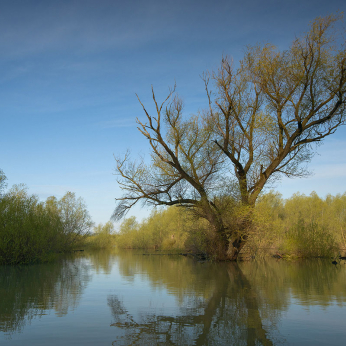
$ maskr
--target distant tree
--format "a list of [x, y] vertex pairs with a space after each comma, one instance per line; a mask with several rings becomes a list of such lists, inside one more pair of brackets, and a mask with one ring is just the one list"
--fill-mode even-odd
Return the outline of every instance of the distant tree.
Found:
[[6, 187], [6, 182], [7, 178], [3, 171], [0, 168], [0, 199], [3, 193], [3, 191]]
[[120, 234], [125, 235], [123, 234], [128, 234], [128, 233], [138, 229], [138, 222], [137, 222], [135, 217], [133, 215], [132, 217], [125, 219], [122, 223], [120, 227]]
[[[340, 20], [339, 16], [331, 15], [312, 22], [310, 30], [301, 38], [296, 38], [289, 49], [281, 52], [272, 45], [248, 47], [239, 68], [235, 69], [228, 58], [224, 58], [218, 71], [204, 78], [209, 104], [209, 110], [184, 120], [182, 116], [183, 102], [171, 91], [162, 105], [157, 103], [154, 92], [152, 93], [157, 115], [151, 116], [141, 102], [148, 122], [144, 124], [137, 119], [140, 131], [149, 141], [152, 152], [152, 163], [148, 167], [143, 161], [137, 164], [129, 161], [127, 155], [122, 159], [116, 159], [120, 186], [126, 193], [119, 199], [113, 217], [120, 218], [138, 201], [154, 205], [180, 205], [191, 209], [208, 220], [219, 240], [218, 258], [236, 260], [247, 239], [252, 226], [251, 212], [260, 193], [267, 183], [281, 176], [298, 177], [307, 174], [302, 164], [309, 161], [315, 150], [314, 145], [335, 132], [337, 128], [345, 122], [346, 60], [345, 40], [335, 28], [335, 23]], [[232, 194], [238, 196], [243, 209], [237, 225], [227, 225], [224, 215], [231, 206], [234, 199], [228, 197]], [[209, 80], [214, 82], [215, 89], [209, 89]]]
[[110, 248], [114, 247], [115, 243], [114, 224], [110, 221], [106, 222], [108, 223], [103, 224], [101, 223], [95, 226], [94, 226], [92, 235], [88, 239], [88, 244], [91, 248], [102, 249]]
[[77, 198], [75, 194], [69, 191], [58, 201], [54, 196], [49, 197], [46, 202], [46, 206], [55, 212], [55, 214], [60, 218], [62, 227], [62, 231], [65, 236], [66, 246], [69, 246], [75, 242], [81, 236], [89, 232], [90, 229], [93, 225], [93, 223], [84, 201], [81, 197]]
[[54, 258], [54, 254], [72, 250], [89, 230], [92, 224], [91, 220], [85, 205], [81, 198], [76, 198], [74, 193], [68, 192], [59, 200], [54, 197], [49, 197], [46, 202], [41, 202], [36, 195], [32, 195], [28, 194], [27, 189], [24, 185], [14, 185], [0, 200], [0, 264], [18, 264], [44, 262]]

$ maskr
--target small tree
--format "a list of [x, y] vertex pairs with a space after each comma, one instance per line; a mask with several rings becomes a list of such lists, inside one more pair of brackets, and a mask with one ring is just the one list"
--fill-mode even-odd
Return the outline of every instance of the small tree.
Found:
[[[170, 92], [164, 103], [158, 105], [153, 91], [153, 98], [156, 108], [156, 116], [151, 116], [142, 104], [148, 123], [138, 122], [140, 131], [149, 141], [152, 151], [152, 164], [148, 167], [142, 162], [135, 164], [128, 161], [128, 157], [117, 160], [117, 170], [120, 177], [119, 182], [125, 193], [118, 201], [113, 217], [120, 217], [139, 201], [155, 205], [180, 205], [192, 209], [199, 215], [207, 219], [214, 230], [220, 244], [217, 258], [236, 260], [251, 231], [251, 212], [260, 193], [267, 183], [283, 175], [297, 177], [307, 174], [302, 163], [309, 161], [314, 152], [313, 144], [320, 142], [344, 123], [346, 82], [346, 58], [345, 43], [333, 28], [339, 17], [333, 15], [323, 18], [318, 18], [312, 23], [310, 31], [301, 38], [297, 38], [288, 50], [281, 52], [272, 45], [248, 47], [239, 68], [235, 69], [229, 59], [223, 59], [220, 70], [204, 78], [210, 109], [199, 116], [193, 116], [186, 120], [182, 118], [182, 102]], [[227, 196], [232, 193], [238, 196], [243, 209], [237, 217], [240, 222], [231, 226], [225, 222], [225, 212], [233, 206], [234, 199]], [[215, 84], [215, 90], [209, 88], [210, 78]], [[237, 183], [235, 187], [233, 178]], [[167, 101], [167, 106], [162, 110]]]
[[49, 197], [46, 202], [40, 202], [36, 195], [28, 195], [26, 187], [22, 185], [16, 186], [15, 184], [0, 200], [0, 264], [14, 264], [44, 262], [52, 259], [56, 253], [71, 250], [82, 237], [89, 229], [92, 224], [90, 217], [83, 202], [80, 198], [76, 199], [73, 193], [67, 192], [61, 200], [58, 200], [54, 197]]
[[57, 208], [58, 214], [62, 223], [62, 231], [65, 236], [66, 246], [69, 246], [74, 243], [84, 235], [88, 233], [93, 224], [85, 203], [81, 197], [77, 198], [75, 194], [76, 193], [68, 192], [59, 200], [55, 200], [55, 197], [51, 197], [46, 202], [51, 203], [51, 207]]
[[112, 222], [108, 221], [107, 223], [103, 224], [101, 223], [96, 226], [94, 226], [93, 233], [88, 239], [89, 246], [93, 248], [102, 249], [110, 248], [114, 247], [115, 243], [115, 241], [114, 226]]
[[0, 199], [3, 193], [3, 191], [6, 187], [6, 182], [7, 178], [3, 171], [0, 168]]

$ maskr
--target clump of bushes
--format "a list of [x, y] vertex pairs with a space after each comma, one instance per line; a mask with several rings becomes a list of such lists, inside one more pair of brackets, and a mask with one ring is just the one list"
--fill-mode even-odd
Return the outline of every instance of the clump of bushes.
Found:
[[119, 234], [117, 234], [116, 243], [119, 248], [169, 250], [183, 249], [187, 234], [186, 229], [190, 226], [183, 210], [177, 207], [173, 207], [168, 209], [154, 210], [148, 218], [139, 223], [137, 222], [135, 217], [131, 217], [124, 220], [120, 226]]
[[[290, 198], [285, 200], [279, 193], [271, 191], [261, 196], [251, 214], [252, 222], [246, 245], [241, 252], [245, 256], [258, 257], [275, 254], [299, 257], [322, 257], [335, 256], [340, 250], [346, 248], [346, 194], [334, 196], [328, 195], [325, 199], [321, 198], [314, 192], [308, 196], [301, 194], [295, 194]], [[196, 217], [190, 212], [178, 207], [171, 207], [160, 211], [154, 211], [149, 218], [139, 224], [134, 217], [123, 220], [115, 243], [121, 248], [174, 249], [204, 254], [211, 259], [217, 252], [219, 243], [206, 220]], [[234, 230], [248, 217], [249, 211], [239, 206], [236, 201], [231, 199], [225, 201], [224, 219], [225, 223]]]
[[76, 197], [74, 193], [68, 192], [59, 200], [54, 197], [50, 197], [44, 202], [40, 202], [37, 196], [28, 194], [24, 186], [15, 186], [6, 193], [3, 193], [0, 197], [0, 264], [21, 264], [43, 262], [53, 259], [57, 253], [62, 252], [70, 251], [77, 246], [82, 244], [84, 236], [89, 230], [92, 224], [89, 214], [82, 199]]
[[289, 229], [285, 236], [283, 243], [280, 250], [284, 253], [293, 254], [299, 257], [331, 257], [337, 250], [336, 236], [332, 234], [330, 229], [313, 222], [308, 223], [301, 218], [296, 225]]
[[308, 196], [301, 194], [294, 194], [291, 198], [284, 200], [280, 194], [273, 192], [269, 192], [261, 197], [256, 205], [254, 212], [254, 229], [250, 236], [248, 243], [245, 250], [253, 254], [279, 254], [283, 256], [306, 257], [325, 257], [334, 256], [346, 247], [345, 237], [346, 233], [346, 194], [341, 194], [334, 196], [329, 195], [325, 198], [320, 198], [314, 191]]
[[96, 249], [109, 249], [114, 247], [115, 245], [116, 237], [113, 223], [109, 221], [105, 224], [100, 223], [99, 225], [95, 226], [92, 233], [88, 235], [88, 236], [85, 241], [85, 245], [87, 248]]

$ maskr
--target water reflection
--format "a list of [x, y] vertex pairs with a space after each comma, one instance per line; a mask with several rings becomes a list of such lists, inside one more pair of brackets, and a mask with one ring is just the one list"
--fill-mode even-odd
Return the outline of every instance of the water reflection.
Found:
[[0, 331], [5, 332], [9, 334], [22, 331], [23, 327], [35, 317], [40, 317], [46, 314], [48, 310], [53, 309], [58, 317], [66, 314], [77, 307], [82, 293], [90, 279], [89, 268], [86, 261], [81, 257], [76, 257], [71, 260], [67, 259], [62, 260], [53, 264], [34, 265], [24, 266], [0, 266]]
[[[191, 277], [189, 273], [192, 268], [200, 267], [203, 279], [193, 280], [195, 284], [205, 283], [206, 292], [201, 291], [200, 287], [194, 292], [189, 292], [186, 296], [180, 295], [181, 305], [179, 316], [148, 313], [135, 318], [136, 312], [131, 315], [117, 295], [110, 295], [107, 300], [114, 319], [113, 326], [124, 330], [124, 334], [120, 336], [115, 340], [114, 344], [133, 345], [140, 345], [147, 344], [156, 345], [161, 343], [167, 345], [201, 345], [226, 344], [249, 345], [273, 345], [270, 335], [279, 316], [277, 312], [273, 314], [273, 307], [265, 304], [258, 299], [257, 292], [252, 286], [237, 263], [213, 264], [207, 263], [203, 265], [189, 261], [174, 261], [170, 260], [171, 270], [162, 271], [167, 274], [161, 278], [161, 284], [165, 283], [171, 290], [176, 283], [175, 292], [179, 295], [185, 286], [184, 281], [190, 282]], [[149, 259], [135, 265], [147, 266], [147, 273], [154, 284], [158, 285], [157, 271], [150, 267], [154, 263]], [[186, 271], [176, 271], [172, 263], [178, 263], [186, 269]], [[187, 280], [169, 280], [180, 273]], [[269, 310], [264, 314], [266, 318], [262, 320], [263, 310]], [[165, 259], [153, 259], [162, 263]]]
[[108, 301], [114, 320], [113, 326], [123, 331], [113, 344], [134, 345], [146, 344], [187, 345], [212, 345], [216, 344], [261, 345], [285, 344], [286, 340], [280, 333], [278, 326], [282, 315], [292, 303], [292, 298], [296, 299], [300, 305], [307, 306], [317, 305], [327, 306], [337, 301], [340, 306], [346, 302], [345, 278], [345, 267], [334, 268], [328, 261], [318, 261], [318, 260], [295, 262], [272, 261], [236, 263], [199, 263], [183, 257], [153, 256], [135, 257], [131, 252], [119, 259], [119, 268], [127, 280], [134, 280], [136, 275], [141, 275], [149, 280], [153, 288], [162, 287], [177, 297], [180, 307], [178, 315], [168, 315], [148, 309], [147, 313], [139, 312], [125, 306], [124, 302], [116, 295], [108, 295]]
[[100, 251], [98, 250], [87, 252], [83, 255], [89, 260], [93, 270], [97, 274], [101, 273], [104, 274], [111, 274], [113, 268], [117, 263], [117, 257], [118, 251], [114, 250], [110, 249], [112, 250]]
[[[342, 341], [346, 335], [343, 326], [337, 327], [346, 317], [343, 309], [338, 309], [336, 316], [330, 307], [344, 306], [346, 301], [346, 265], [333, 266], [330, 261], [316, 261], [288, 262], [271, 260], [262, 262], [222, 263], [198, 262], [182, 256], [150, 255], [128, 251], [121, 253], [100, 251], [91, 253], [78, 253], [71, 257], [52, 264], [15, 267], [0, 266], [0, 331], [16, 339], [17, 344], [36, 345], [35, 333], [30, 334], [30, 328], [38, 325], [31, 321], [36, 317], [41, 317], [40, 322], [44, 321], [44, 315], [49, 314], [51, 323], [44, 324], [46, 329], [39, 333], [40, 344], [52, 344], [51, 335], [55, 332], [60, 338], [56, 344], [138, 345], [230, 345], [261, 345], [296, 344], [288, 332], [282, 330], [282, 322], [294, 309], [302, 324], [310, 318], [306, 310], [313, 310], [313, 322], [308, 321], [314, 333], [327, 320], [333, 328], [330, 332], [335, 334], [336, 327]], [[325, 321], [319, 320], [316, 312], [323, 310]], [[67, 314], [68, 318], [54, 319]], [[324, 328], [323, 335], [329, 340]], [[66, 326], [70, 327], [70, 331], [66, 333]], [[76, 309], [73, 315], [69, 313]]]

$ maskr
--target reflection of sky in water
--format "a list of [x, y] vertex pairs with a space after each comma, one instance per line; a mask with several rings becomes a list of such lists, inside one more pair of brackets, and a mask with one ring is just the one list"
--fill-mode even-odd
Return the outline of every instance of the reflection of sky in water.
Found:
[[[344, 328], [346, 317], [345, 304], [346, 292], [340, 292], [339, 287], [343, 287], [346, 267], [341, 267], [339, 272], [330, 272], [328, 267], [320, 266], [316, 273], [326, 270], [326, 286], [321, 288], [314, 280], [314, 275], [303, 284], [299, 281], [310, 271], [309, 266], [299, 265], [292, 271], [293, 266], [284, 262], [268, 262], [265, 266], [258, 263], [248, 263], [233, 267], [229, 265], [200, 264], [186, 258], [173, 262], [167, 257], [160, 260], [160, 265], [156, 266], [156, 259], [141, 256], [123, 257], [105, 255], [105, 260], [91, 256], [74, 264], [78, 270], [69, 275], [58, 272], [56, 278], [51, 278], [54, 291], [46, 290], [48, 304], [41, 317], [36, 316], [19, 331], [15, 331], [10, 335], [0, 332], [0, 344], [4, 346], [23, 345], [110, 345], [117, 340], [122, 340], [126, 344], [126, 337], [142, 328], [143, 333], [157, 332], [161, 328], [174, 326], [173, 331], [190, 340], [187, 344], [194, 344], [194, 340], [208, 327], [212, 336], [223, 332], [222, 328], [243, 338], [240, 345], [247, 342], [245, 335], [251, 331], [257, 337], [261, 337], [261, 331], [275, 344], [302, 345], [341, 345], [346, 336]], [[57, 302], [62, 302], [67, 313], [63, 314], [56, 310]], [[29, 296], [27, 300], [41, 304], [39, 300]], [[60, 269], [75, 268], [73, 262]], [[213, 313], [209, 321], [206, 313], [207, 309]], [[67, 296], [58, 296], [57, 287]], [[234, 317], [239, 319], [234, 323], [229, 320]], [[179, 337], [175, 341], [177, 345], [182, 343]], [[165, 335], [158, 332], [158, 338]], [[325, 290], [325, 294], [316, 293]]]
[[299, 300], [292, 298], [288, 310], [284, 313], [280, 322], [280, 332], [282, 336], [283, 334], [290, 345], [310, 345], [312, 346], [321, 345], [339, 346], [345, 343], [340, 341], [346, 338], [345, 327], [345, 320], [346, 316], [345, 309], [335, 302], [326, 307], [319, 305], [301, 306]]
[[[179, 313], [179, 309], [176, 298], [162, 287], [152, 285], [146, 275], [134, 274], [131, 280], [121, 275], [117, 266], [113, 266], [111, 273], [107, 274], [101, 271], [97, 273], [92, 269], [92, 281], [88, 283], [87, 289], [83, 293], [77, 308], [71, 309], [64, 315], [52, 310], [46, 310], [41, 318], [34, 318], [29, 325], [25, 326], [23, 333], [13, 333], [10, 338], [3, 339], [4, 334], [0, 332], [0, 345], [47, 345], [49, 339], [49, 346], [67, 344], [65, 339], [70, 338], [67, 342], [68, 345], [73, 345], [74, 339], [76, 345], [109, 345], [121, 331], [114, 328], [110, 328], [110, 324], [114, 321], [107, 303], [107, 296], [116, 295], [122, 300], [127, 309], [138, 322], [142, 319], [143, 314], [162, 314], [174, 316]], [[61, 297], [54, 297], [60, 300]]]
[[[147, 275], [143, 275], [138, 272], [133, 274], [130, 279], [121, 275], [117, 266], [114, 266], [110, 275], [100, 275], [94, 276], [93, 281], [89, 284], [88, 289], [83, 298], [83, 303], [86, 299], [92, 304], [96, 305], [104, 302], [104, 298], [110, 295], [117, 295], [124, 303], [124, 304], [131, 313], [136, 313], [136, 311], [151, 309], [155, 310], [160, 309], [177, 309], [176, 297], [168, 292], [164, 287], [158, 285], [154, 286], [148, 279]], [[103, 298], [103, 302], [99, 300]]]

